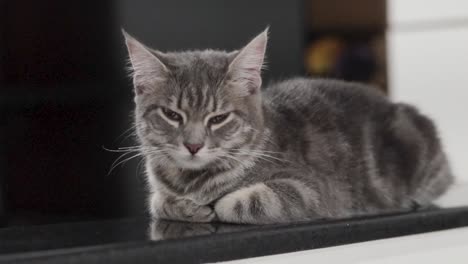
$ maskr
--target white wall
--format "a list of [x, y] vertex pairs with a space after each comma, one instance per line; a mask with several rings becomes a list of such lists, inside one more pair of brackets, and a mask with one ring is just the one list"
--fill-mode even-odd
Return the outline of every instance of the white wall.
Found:
[[439, 22], [446, 23], [449, 21], [460, 21], [468, 19], [468, 1], [464, 0], [387, 0], [388, 6], [387, 10], [388, 14], [388, 19], [391, 25], [403, 25], [427, 22], [434, 24]]
[[395, 100], [408, 102], [417, 106], [436, 121], [455, 174], [459, 180], [468, 181], [468, 1], [462, 0], [389, 0], [389, 6], [390, 30], [388, 34], [389, 79], [391, 95]]

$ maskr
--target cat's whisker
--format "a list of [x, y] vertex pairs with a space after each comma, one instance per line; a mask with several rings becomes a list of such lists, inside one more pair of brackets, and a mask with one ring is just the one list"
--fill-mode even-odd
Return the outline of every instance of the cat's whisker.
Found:
[[274, 164], [277, 164], [277, 161], [269, 159], [264, 157], [252, 155], [245, 154], [245, 156], [249, 156], [254, 158], [257, 159], [267, 162]]
[[247, 149], [230, 149], [233, 150], [245, 151], [258, 152], [267, 153], [280, 154], [284, 154], [284, 152], [270, 151], [265, 150]]
[[[121, 147], [117, 150], [113, 149], [108, 149], [104, 147], [103, 148], [108, 151], [113, 152], [122, 153], [111, 165], [111, 167], [107, 175], [111, 174], [114, 169], [120, 165], [125, 163], [132, 159], [140, 156], [143, 157], [146, 155], [155, 154], [161, 152], [162, 152], [162, 150], [155, 148], [151, 147], [133, 146], [129, 146], [131, 147]], [[132, 155], [131, 158], [127, 156]]]
[[284, 159], [282, 159], [268, 155], [259, 153], [247, 152], [238, 152], [238, 154], [246, 156], [249, 156], [263, 161], [268, 162], [275, 164], [278, 164], [278, 162], [283, 162], [291, 164], [298, 166], [300, 166], [300, 165], [288, 160]]
[[135, 127], [136, 129], [136, 124], [134, 124], [132, 125], [118, 136], [117, 139], [121, 136], [125, 134], [126, 133], [130, 132], [131, 130], [133, 133], [134, 129]]
[[142, 151], [150, 149], [150, 150], [155, 149], [157, 149], [158, 148], [152, 147], [136, 146], [120, 147], [117, 149], [110, 149], [103, 146], [102, 147], [103, 149], [110, 152], [133, 152]]
[[265, 153], [257, 152], [253, 152], [249, 153], [252, 154], [268, 158], [273, 159], [279, 161], [289, 162], [288, 160], [279, 158], [272, 155], [270, 155]]
[[128, 157], [124, 159], [122, 157], [125, 155], [130, 153], [126, 153], [126, 154], [122, 155], [117, 159], [114, 162], [111, 166], [110, 170], [108, 174], [109, 175], [111, 174], [113, 170], [121, 164], [122, 164], [132, 159], [143, 155], [142, 153], [138, 153], [129, 157]]
[[276, 157], [268, 154], [269, 153], [264, 153], [263, 151], [253, 150], [249, 150], [237, 149], [235, 150], [239, 152], [238, 153], [250, 155], [255, 155], [262, 156], [268, 158], [274, 159], [280, 161], [287, 161], [287, 160]]
[[125, 153], [138, 152], [142, 150], [140, 149], [137, 149], [133, 150], [108, 150], [106, 151], [117, 153]]
[[134, 131], [135, 127], [131, 127], [117, 138], [116, 141], [119, 140], [119, 142], [123, 142], [124, 141], [130, 137], [132, 136], [136, 136], [137, 135], [135, 129]]
[[137, 149], [146, 148], [142, 146], [128, 146], [126, 147], [121, 147], [117, 148], [120, 150], [131, 149]]
[[141, 168], [142, 163], [145, 161], [146, 157], [142, 159], [138, 162], [138, 163], [136, 167], [136, 170], [135, 173], [137, 177]]
[[246, 166], [245, 161], [243, 161], [234, 156], [231, 155], [227, 153], [224, 154], [216, 158], [222, 160], [224, 159], [222, 158], [227, 158], [235, 161], [241, 165], [242, 166]]
[[[137, 124], [134, 124], [132, 125], [118, 136], [114, 141], [114, 142], [119, 140], [121, 137], [125, 137], [119, 141], [121, 142], [125, 140], [129, 137], [133, 135], [135, 136], [136, 134], [135, 129], [137, 126]], [[127, 133], [131, 132], [130, 133], [130, 134]], [[126, 135], [127, 134], [129, 135]]]
[[277, 161], [271, 160], [265, 157], [257, 155], [254, 153], [246, 153], [238, 152], [233, 154], [237, 154], [245, 156], [249, 156], [254, 158], [263, 160], [264, 161], [273, 163], [277, 163]]
[[[130, 153], [128, 153], [124, 154], [115, 161], [111, 166], [111, 168], [108, 174], [110, 174], [114, 169], [120, 165], [125, 163], [135, 158], [139, 157], [143, 157], [152, 155], [159, 154], [164, 152], [163, 150], [160, 150], [156, 151], [151, 151], [146, 153], [142, 152], [140, 152], [136, 154], [131, 156], [132, 157], [126, 157], [124, 160], [123, 157], [125, 155]], [[120, 159], [120, 161], [116, 161]]]
[[133, 150], [148, 149], [154, 149], [154, 147], [140, 146], [129, 146], [127, 147], [120, 147], [117, 149], [122, 150]]
[[115, 167], [116, 163], [120, 162], [123, 159], [127, 157], [132, 154], [134, 154], [134, 152], [125, 152], [115, 159], [113, 163], [111, 164], [111, 168], [108, 174], [110, 174], [114, 167]]
[[103, 149], [110, 152], [126, 152], [133, 151], [133, 149], [120, 149], [122, 148], [114, 149], [109, 149], [103, 146], [102, 147]]

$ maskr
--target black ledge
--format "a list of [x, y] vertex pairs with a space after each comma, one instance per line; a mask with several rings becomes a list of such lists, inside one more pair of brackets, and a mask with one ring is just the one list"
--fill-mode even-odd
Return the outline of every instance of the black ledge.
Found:
[[155, 222], [151, 223], [144, 219], [128, 219], [28, 227], [16, 227], [0, 229], [0, 263], [133, 263], [200, 263], [222, 261], [269, 255], [341, 245], [353, 243], [468, 226], [468, 206], [445, 209], [434, 209], [405, 213], [337, 220], [324, 220], [312, 222], [285, 225], [251, 226], [212, 224], [190, 224], [174, 222]]

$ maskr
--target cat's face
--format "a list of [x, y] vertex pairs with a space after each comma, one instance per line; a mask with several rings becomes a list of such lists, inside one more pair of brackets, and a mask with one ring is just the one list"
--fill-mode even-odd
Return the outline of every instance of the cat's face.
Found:
[[127, 34], [126, 40], [133, 69], [133, 74], [136, 96], [136, 114], [137, 132], [144, 148], [156, 159], [170, 163], [178, 168], [194, 170], [201, 169], [211, 166], [228, 166], [238, 162], [242, 162], [241, 158], [254, 144], [263, 125], [260, 94], [261, 79], [260, 75], [266, 44], [266, 32], [263, 32], [239, 52], [226, 52], [209, 50], [175, 53], [163, 53], [149, 50]]

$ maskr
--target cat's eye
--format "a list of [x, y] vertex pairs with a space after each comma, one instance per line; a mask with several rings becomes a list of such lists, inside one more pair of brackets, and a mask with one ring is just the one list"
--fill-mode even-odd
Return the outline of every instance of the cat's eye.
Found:
[[224, 114], [218, 115], [213, 117], [208, 120], [210, 121], [208, 121], [210, 125], [214, 125], [219, 124], [226, 120], [230, 113], [226, 113]]
[[162, 111], [165, 116], [169, 119], [174, 121], [181, 122], [183, 119], [181, 115], [171, 110], [166, 108], [162, 108]]

